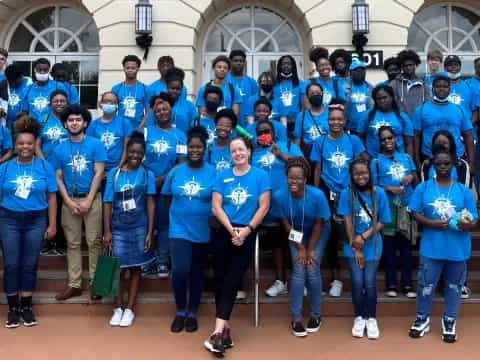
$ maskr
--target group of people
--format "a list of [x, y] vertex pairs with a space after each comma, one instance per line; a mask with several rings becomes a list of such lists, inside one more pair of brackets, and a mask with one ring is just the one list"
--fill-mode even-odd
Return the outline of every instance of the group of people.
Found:
[[[173, 333], [198, 330], [197, 314], [202, 294], [203, 273], [209, 263], [213, 266], [216, 310], [214, 329], [204, 344], [209, 351], [221, 354], [234, 345], [229, 321], [259, 234], [261, 246], [273, 249], [276, 280], [265, 292], [270, 296], [290, 293], [292, 334], [299, 337], [318, 331], [321, 325], [322, 277], [320, 267], [325, 252], [331, 276], [329, 296], [341, 296], [343, 285], [339, 252], [345, 257], [350, 277], [354, 317], [352, 336], [376, 339], [381, 335], [376, 316], [378, 264], [383, 257], [387, 295], [417, 298], [416, 316], [409, 333], [412, 338], [422, 337], [429, 331], [431, 309], [438, 281], [443, 276], [445, 309], [441, 322], [443, 341], [453, 342], [457, 339], [456, 322], [462, 291], [468, 296], [466, 263], [471, 253], [470, 231], [478, 220], [477, 208], [471, 189], [475, 172], [476, 123], [480, 104], [480, 58], [475, 61], [476, 77], [461, 79], [461, 59], [434, 50], [428, 57], [430, 74], [422, 79], [415, 74], [421, 58], [409, 49], [384, 62], [388, 80], [374, 87], [366, 81], [367, 65], [340, 48], [331, 53], [317, 46], [309, 53], [319, 75], [304, 82], [300, 79], [294, 58], [286, 54], [278, 60], [276, 73], [264, 72], [255, 80], [245, 75], [245, 52], [238, 50], [212, 60], [214, 79], [200, 87], [195, 104], [188, 99], [183, 72], [168, 55], [157, 60], [160, 78], [148, 86], [137, 79], [142, 60], [130, 54], [121, 61], [126, 78], [99, 97], [100, 118], [92, 120], [90, 112], [79, 104], [78, 92], [66, 79], [65, 66], [40, 58], [33, 63], [34, 79], [28, 79], [15, 62], [3, 69], [8, 98], [0, 113], [5, 120], [0, 129], [0, 218], [5, 290], [9, 309], [5, 327], [31, 326], [38, 323], [31, 306], [40, 252], [60, 251], [66, 245], [69, 284], [55, 297], [59, 302], [82, 294], [82, 237], [88, 245], [89, 280], [94, 278], [98, 256], [108, 247], [120, 261], [121, 279], [128, 279], [128, 291], [122, 282], [109, 325], [125, 327], [131, 326], [142, 272], [153, 272], [161, 278], [171, 277], [177, 311], [170, 328]], [[416, 291], [412, 283], [412, 246], [418, 225], [422, 231]], [[311, 308], [304, 323], [302, 308], [305, 292]], [[400, 252], [401, 271], [400, 288], [397, 280], [396, 251]], [[287, 289], [287, 263], [292, 265]], [[446, 72], [439, 71], [442, 60]]]

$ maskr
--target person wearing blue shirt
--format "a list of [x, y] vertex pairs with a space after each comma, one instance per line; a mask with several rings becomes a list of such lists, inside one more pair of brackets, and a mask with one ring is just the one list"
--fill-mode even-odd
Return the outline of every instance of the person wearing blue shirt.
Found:
[[57, 63], [52, 66], [51, 73], [52, 78], [56, 81], [63, 84], [66, 92], [68, 96], [69, 104], [73, 105], [80, 103], [80, 97], [77, 88], [71, 83], [67, 79], [68, 73], [67, 75], [67, 70], [66, 66], [62, 63]]
[[383, 69], [387, 76], [387, 80], [384, 81], [378, 84], [377, 85], [377, 86], [382, 85], [387, 85], [399, 75], [401, 71], [400, 68], [400, 64], [397, 57], [391, 57], [384, 60]]
[[[166, 93], [162, 93], [150, 100], [151, 109], [155, 116], [155, 125], [148, 126], [143, 129], [146, 143], [145, 166], [155, 174], [155, 182], [157, 190], [155, 224], [157, 234], [156, 267], [154, 270], [158, 277], [166, 279], [169, 275], [168, 259], [169, 253], [168, 226], [168, 213], [165, 212], [165, 198], [160, 192], [164, 181], [169, 171], [182, 159], [187, 155], [186, 138], [185, 134], [180, 130], [172, 126], [172, 113], [173, 99]], [[144, 267], [143, 271], [148, 271]]]
[[275, 141], [287, 142], [288, 137], [287, 134], [287, 128], [280, 122], [275, 120], [271, 120], [272, 105], [268, 99], [264, 98], [260, 98], [254, 105], [255, 115], [255, 122], [249, 125], [245, 130], [252, 135], [252, 141], [255, 142], [257, 141], [256, 136], [256, 126], [259, 121], [269, 121], [272, 125], [274, 129], [275, 133]]
[[[159, 72], [160, 78], [149, 84], [147, 88], [147, 104], [150, 100], [150, 99], [158, 95], [162, 92], [167, 92], [167, 85], [165, 80], [165, 76], [168, 71], [175, 66], [174, 60], [171, 56], [167, 55], [166, 56], [162, 56], [158, 58], [157, 64], [157, 68]], [[180, 97], [183, 99], [187, 99], [187, 88], [183, 84]]]
[[384, 243], [383, 257], [386, 283], [386, 296], [397, 297], [397, 249], [400, 254], [401, 272], [401, 286], [403, 294], [409, 298], [414, 298], [416, 294], [412, 286], [412, 255], [411, 238], [407, 237], [406, 226], [400, 227], [401, 216], [406, 217], [411, 221], [410, 216], [407, 212], [406, 208], [413, 192], [413, 185], [417, 183], [416, 168], [412, 159], [408, 154], [398, 150], [396, 143], [396, 138], [393, 128], [383, 125], [378, 132], [381, 145], [381, 151], [371, 163], [371, 170], [374, 184], [383, 187], [388, 196], [392, 221], [383, 227]]
[[118, 115], [118, 101], [116, 95], [112, 92], [106, 92], [102, 94], [100, 101], [100, 107], [102, 111], [102, 116], [92, 122], [87, 129], [86, 134], [100, 140], [104, 146], [107, 154], [107, 159], [105, 163], [105, 172], [108, 172], [112, 169], [119, 166], [124, 162], [126, 154], [126, 144], [131, 134], [134, 130], [129, 120]]
[[432, 88], [433, 80], [440, 71], [443, 60], [443, 53], [438, 49], [431, 49], [427, 54], [427, 73], [423, 80], [425, 84], [429, 87], [431, 92]]
[[381, 234], [384, 224], [391, 222], [390, 211], [387, 196], [382, 188], [373, 185], [373, 180], [368, 161], [362, 158], [354, 159], [350, 167], [351, 181], [350, 186], [341, 192], [338, 209], [338, 214], [344, 218], [347, 235], [347, 240], [343, 246], [343, 254], [347, 259], [352, 285], [352, 300], [354, 307], [355, 317], [351, 336], [360, 338], [364, 336], [365, 328], [369, 339], [379, 339], [380, 333], [376, 317], [377, 294], [376, 283], [376, 276], [378, 264], [382, 253], [382, 239]]
[[12, 135], [11, 135], [10, 131], [7, 126], [0, 125], [0, 164], [1, 164], [10, 159], [13, 155]]
[[34, 82], [27, 87], [22, 98], [21, 110], [33, 118], [41, 120], [43, 118], [50, 112], [51, 108], [50, 99], [51, 93], [57, 90], [66, 90], [64, 84], [58, 82], [49, 78], [50, 62], [44, 58], [40, 58], [35, 61], [33, 65], [35, 77], [34, 78]]
[[431, 157], [431, 149], [432, 137], [435, 132], [442, 129], [451, 132], [455, 139], [456, 143], [457, 155], [462, 157], [465, 152], [471, 170], [474, 174], [474, 152], [471, 120], [460, 106], [451, 103], [448, 99], [450, 91], [450, 78], [444, 73], [439, 73], [433, 81], [433, 99], [425, 103], [417, 108], [414, 115], [413, 123], [415, 134], [415, 149], [416, 163], [421, 164], [423, 158]]
[[22, 100], [28, 87], [32, 82], [30, 78], [23, 75], [22, 70], [19, 64], [11, 64], [6, 68], [5, 73], [8, 83], [8, 93], [9, 97], [8, 99], [7, 122], [7, 126], [12, 127], [14, 123], [17, 119], [18, 114], [21, 112]]
[[382, 84], [374, 88], [372, 92], [372, 97], [374, 101], [374, 106], [361, 120], [358, 125], [357, 130], [360, 136], [364, 139], [366, 148], [369, 155], [374, 158], [380, 151], [380, 145], [378, 134], [378, 129], [383, 126], [389, 126], [394, 130], [397, 141], [395, 142], [400, 152], [407, 152], [412, 158], [414, 154], [413, 147], [413, 125], [411, 120], [405, 112], [400, 113], [394, 97], [393, 89], [387, 84]]
[[226, 79], [231, 67], [231, 62], [229, 58], [221, 54], [212, 61], [212, 67], [214, 75], [214, 79], [201, 86], [197, 93], [196, 104], [199, 113], [202, 114], [205, 112], [206, 106], [203, 93], [208, 85], [218, 87], [222, 90], [223, 96], [223, 101], [221, 105], [222, 108], [231, 108], [238, 117], [240, 113], [240, 107], [244, 99], [240, 96], [239, 89]]
[[117, 96], [118, 102], [118, 115], [125, 118], [130, 121], [133, 128], [135, 129], [139, 127], [144, 117], [149, 101], [147, 93], [147, 88], [145, 84], [137, 80], [137, 75], [142, 62], [136, 55], [128, 55], [123, 58], [122, 63], [125, 75], [125, 80], [113, 86], [111, 90]]
[[331, 286], [329, 292], [330, 296], [337, 297], [341, 296], [343, 284], [340, 278], [340, 261], [338, 255], [338, 244], [342, 242], [346, 235], [343, 223], [337, 215], [337, 210], [339, 194], [349, 185], [349, 167], [352, 161], [361, 155], [364, 156], [365, 150], [361, 142], [357, 136], [348, 134], [344, 132], [345, 124], [345, 108], [341, 101], [334, 101], [329, 107], [329, 133], [317, 139], [313, 146], [310, 159], [315, 168], [313, 180], [314, 185], [321, 188], [329, 202], [330, 208], [333, 218], [331, 235], [327, 245], [327, 255], [328, 263], [331, 274]]
[[230, 154], [230, 146], [231, 134], [237, 123], [237, 118], [231, 109], [222, 109], [216, 114], [214, 119], [215, 127], [215, 140], [208, 145], [205, 154], [205, 160], [209, 163], [213, 165], [217, 173], [218, 173], [233, 166]]
[[36, 120], [24, 115], [14, 126], [16, 158], [0, 165], [0, 225], [2, 229], [0, 237], [3, 256], [4, 278], [4, 290], [6, 294], [9, 308], [5, 327], [10, 328], [17, 328], [21, 320], [25, 326], [36, 326], [37, 321], [32, 309], [32, 296], [36, 284], [39, 254], [43, 239], [51, 240], [56, 234], [56, 195], [57, 187], [54, 170], [49, 163], [35, 156], [35, 143], [40, 131], [40, 126]]
[[[116, 326], [127, 327], [132, 325], [135, 317], [134, 309], [140, 282], [141, 267], [150, 263], [155, 259], [151, 250], [154, 225], [155, 203], [155, 196], [156, 192], [154, 174], [146, 169], [142, 163], [145, 152], [145, 141], [142, 133], [136, 131], [131, 134], [126, 146], [126, 161], [109, 172], [103, 198], [103, 207], [104, 245], [112, 250], [112, 255], [119, 258], [121, 271], [119, 289], [113, 314], [109, 322], [110, 326]], [[125, 307], [123, 281], [127, 271], [129, 271], [128, 302]]]
[[[51, 162], [56, 172], [58, 188], [63, 199], [62, 214], [62, 225], [67, 241], [68, 284], [65, 290], [56, 295], [56, 300], [62, 301], [81, 294], [82, 272], [82, 225], [85, 225], [85, 236], [88, 247], [89, 263], [89, 276], [92, 281], [94, 277], [98, 258], [102, 250], [101, 240], [102, 236], [101, 199], [99, 191], [104, 172], [104, 165], [107, 158], [103, 144], [98, 140], [85, 134], [85, 130], [92, 119], [90, 113], [86, 108], [75, 105], [67, 107], [61, 114], [61, 121], [69, 133], [69, 139], [61, 143], [56, 147]], [[99, 299], [97, 295], [91, 294], [91, 299]]]
[[187, 134], [187, 161], [173, 168], [168, 174], [162, 189], [162, 194], [168, 199], [170, 224], [169, 231], [170, 246], [172, 259], [172, 285], [177, 309], [175, 317], [171, 325], [171, 332], [178, 333], [184, 329], [188, 332], [193, 332], [198, 329], [197, 314], [202, 292], [203, 271], [207, 258], [210, 238], [209, 223], [208, 219], [211, 215], [211, 205], [212, 191], [215, 179], [215, 168], [204, 161], [208, 135], [204, 127], [192, 127]]
[[5, 72], [7, 66], [8, 60], [8, 51], [4, 48], [0, 48], [0, 81], [2, 81], [6, 79]]
[[216, 316], [214, 329], [211, 335], [204, 343], [205, 348], [214, 353], [224, 354], [226, 348], [233, 346], [230, 330], [229, 321], [233, 308], [236, 295], [253, 253], [257, 228], [262, 222], [270, 207], [271, 186], [267, 175], [264, 171], [250, 165], [249, 160], [251, 152], [246, 139], [239, 137], [232, 140], [230, 144], [230, 152], [234, 164], [233, 168], [225, 170], [218, 175], [213, 186], [212, 203], [213, 213], [220, 224], [219, 228], [211, 235], [216, 283], [215, 291]]
[[469, 118], [473, 120], [472, 118], [475, 107], [475, 93], [466, 80], [462, 80], [461, 66], [462, 64], [460, 58], [456, 55], [450, 55], [445, 58], [444, 64], [444, 68], [450, 79], [450, 92], [448, 97], [449, 101], [462, 107]]
[[[294, 336], [305, 336], [309, 333], [313, 333], [319, 330], [321, 322], [322, 279], [320, 268], [325, 247], [328, 240], [330, 229], [330, 213], [327, 201], [321, 190], [305, 184], [309, 177], [310, 167], [307, 160], [302, 157], [292, 157], [287, 161], [286, 168], [288, 186], [273, 195], [273, 203], [278, 207], [284, 229], [288, 236], [292, 265], [292, 270], [290, 282], [290, 295], [291, 329]], [[302, 308], [305, 285], [307, 287], [310, 306], [310, 318], [305, 329], [302, 320]]]
[[197, 115], [193, 120], [190, 126], [192, 127], [199, 126], [203, 126], [207, 131], [209, 135], [207, 143], [208, 147], [213, 143], [217, 135], [215, 131], [216, 127], [215, 118], [216, 120], [217, 110], [221, 108], [221, 104], [223, 101], [223, 92], [219, 87], [215, 86], [206, 86], [205, 90], [203, 94], [205, 102], [205, 111], [201, 115]]
[[[332, 81], [337, 83], [336, 87], [337, 86], [339, 90], [339, 93], [345, 94], [351, 82], [349, 68], [352, 62], [352, 57], [350, 53], [344, 49], [336, 49], [330, 54], [329, 59], [331, 67], [335, 74], [332, 78]], [[347, 99], [341, 98], [345, 101]]]
[[450, 153], [441, 147], [436, 147], [433, 157], [433, 162], [436, 173], [436, 177], [420, 184], [415, 190], [409, 205], [417, 222], [422, 225], [423, 229], [420, 245], [420, 262], [418, 278], [416, 317], [410, 329], [410, 337], [417, 338], [424, 336], [430, 329], [430, 318], [432, 304], [439, 279], [443, 274], [444, 288], [443, 292], [445, 305], [442, 321], [442, 339], [449, 344], [457, 340], [456, 325], [461, 296], [461, 288], [464, 284], [466, 273], [466, 262], [471, 254], [471, 237], [470, 232], [476, 225], [478, 218], [478, 212], [472, 192], [466, 187], [451, 179], [451, 175], [454, 159]]

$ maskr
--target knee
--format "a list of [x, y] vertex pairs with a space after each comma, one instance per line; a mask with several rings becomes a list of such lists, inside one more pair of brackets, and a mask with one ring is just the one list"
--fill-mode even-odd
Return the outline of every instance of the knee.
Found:
[[177, 280], [186, 279], [188, 276], [189, 272], [189, 268], [188, 264], [178, 264], [172, 263], [172, 276], [176, 278]]
[[321, 276], [320, 269], [318, 265], [319, 264], [314, 263], [314, 264], [307, 265], [306, 272], [307, 270], [307, 276], [311, 279], [317, 279]]
[[292, 265], [291, 279], [294, 280], [302, 280], [302, 282], [305, 278], [305, 267], [296, 263]]

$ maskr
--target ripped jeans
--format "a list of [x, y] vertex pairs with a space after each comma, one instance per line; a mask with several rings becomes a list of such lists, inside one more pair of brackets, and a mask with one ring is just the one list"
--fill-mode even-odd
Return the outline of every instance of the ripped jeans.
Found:
[[440, 277], [443, 273], [444, 283], [444, 288], [443, 292], [445, 305], [444, 318], [457, 319], [461, 296], [461, 288], [465, 282], [466, 272], [466, 261], [459, 261], [439, 260], [421, 256], [418, 274], [417, 300], [416, 307], [417, 317], [424, 319], [430, 315], [433, 301], [435, 296], [435, 290]]

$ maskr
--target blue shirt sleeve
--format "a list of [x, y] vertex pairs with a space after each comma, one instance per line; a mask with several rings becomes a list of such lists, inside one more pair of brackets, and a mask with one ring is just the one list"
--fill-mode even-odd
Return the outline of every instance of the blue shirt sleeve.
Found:
[[238, 88], [236, 87], [234, 87], [234, 99], [232, 99], [232, 104], [242, 104], [243, 102], [242, 96], [241, 96]]
[[423, 194], [425, 191], [426, 186], [427, 182], [423, 182], [418, 185], [414, 191], [413, 195], [411, 196], [410, 201], [408, 206], [413, 212], [422, 213], [423, 207], [422, 200], [423, 202]]
[[92, 121], [91, 122], [88, 126], [85, 132], [86, 135], [89, 136], [96, 137], [95, 135], [96, 125], [98, 120], [96, 119]]
[[203, 84], [198, 91], [196, 99], [196, 101], [195, 105], [200, 108], [205, 107], [205, 103], [204, 96], [205, 87]]
[[155, 178], [154, 173], [148, 170], [147, 171], [147, 195], [156, 195]]
[[317, 199], [315, 199], [315, 209], [316, 219], [321, 219], [327, 221], [329, 220], [331, 215], [329, 206], [328, 205], [327, 201], [323, 193], [324, 192], [319, 191], [318, 194]]
[[378, 186], [378, 177], [379, 159], [377, 158], [373, 158], [370, 163], [370, 167], [371, 171], [372, 179], [373, 184]]
[[463, 108], [460, 108], [461, 114], [462, 112], [462, 117], [461, 132], [464, 132], [472, 130], [473, 128], [471, 120], [467, 115]]
[[354, 156], [355, 158], [364, 152], [365, 152], [365, 148], [363, 144], [359, 138], [355, 135], [348, 135], [350, 136], [352, 141], [352, 145]]
[[414, 136], [414, 131], [412, 121], [408, 115], [404, 112], [403, 111], [400, 115], [402, 123], [403, 131], [403, 135], [406, 136]]
[[391, 218], [389, 202], [388, 201], [387, 196], [383, 188], [377, 187], [375, 187], [375, 190], [377, 202], [378, 209], [377, 207], [378, 221], [383, 224], [386, 224], [391, 222]]
[[115, 168], [108, 172], [107, 179], [103, 200], [104, 203], [113, 202], [114, 188], [113, 190], [114, 184], [114, 178], [116, 171], [117, 173], [118, 168]]
[[10, 131], [6, 126], [2, 126], [3, 136], [4, 141], [3, 145], [3, 149], [6, 150], [8, 150], [13, 149], [12, 138], [12, 136]]
[[66, 83], [65, 86], [68, 87], [68, 96], [69, 104], [71, 105], [78, 104], [80, 103], [80, 99], [79, 94], [77, 89], [74, 85], [70, 83]]
[[413, 127], [414, 131], [421, 131], [422, 129], [422, 117], [421, 119], [423, 107], [426, 104], [423, 104], [416, 107], [413, 117]]
[[270, 178], [265, 171], [261, 170], [259, 170], [261, 173], [257, 178], [259, 182], [259, 194], [261, 195], [267, 191], [271, 190], [272, 189], [270, 181]]
[[352, 214], [352, 210], [350, 207], [350, 198], [349, 200], [350, 194], [350, 190], [351, 189], [347, 188], [341, 192], [337, 211], [338, 215], [345, 216], [349, 216]]
[[304, 156], [301, 150], [298, 145], [292, 142], [290, 144], [290, 148], [289, 155], [292, 156], [298, 157], [302, 157]]
[[178, 169], [178, 165], [174, 167], [168, 172], [161, 190], [161, 194], [166, 195], [172, 195], [172, 185], [176, 172], [177, 174]]
[[224, 173], [230, 170], [228, 169], [225, 170], [217, 174], [216, 178], [213, 185], [212, 192], [216, 192], [223, 196], [224, 186], [224, 181], [225, 177]]
[[39, 161], [44, 161], [47, 183], [47, 192], [51, 193], [56, 192], [58, 191], [58, 187], [57, 185], [55, 171], [50, 163], [45, 160], [41, 160]]
[[302, 111], [297, 114], [297, 115], [295, 123], [295, 127], [293, 133], [293, 137], [296, 139], [300, 139], [301, 141], [302, 129], [302, 121], [305, 115], [305, 110]]
[[322, 153], [321, 155], [322, 148], [321, 150], [322, 144], [324, 144], [326, 140], [326, 138], [324, 138], [325, 134], [324, 136], [320, 136], [320, 137], [316, 139], [313, 145], [310, 156], [310, 160], [314, 162], [319, 162], [321, 159]]

